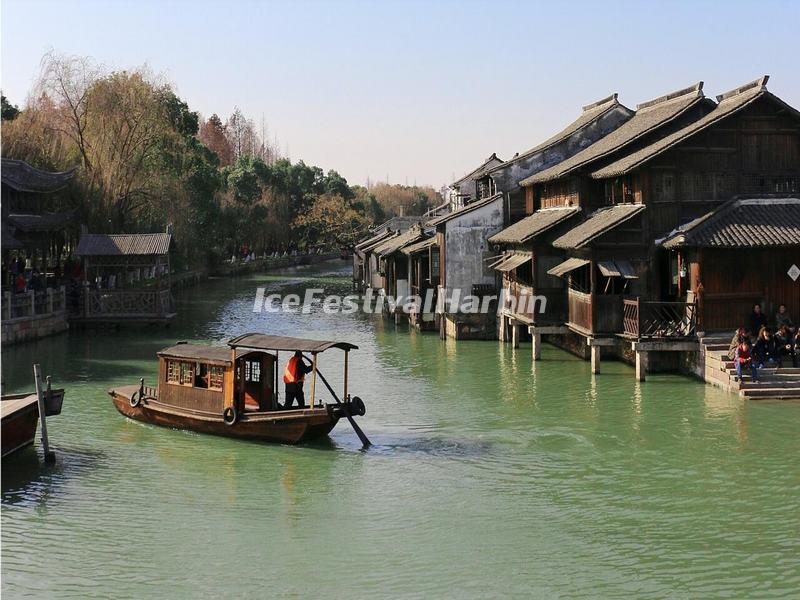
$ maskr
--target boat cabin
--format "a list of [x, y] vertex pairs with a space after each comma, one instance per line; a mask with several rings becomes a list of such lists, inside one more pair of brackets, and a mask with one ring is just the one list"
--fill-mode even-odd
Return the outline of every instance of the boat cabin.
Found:
[[157, 398], [159, 403], [194, 412], [218, 415], [232, 407], [237, 415], [283, 410], [279, 364], [284, 352], [286, 361], [297, 351], [307, 354], [312, 364], [310, 393], [308, 404], [313, 409], [316, 403], [317, 355], [332, 346], [345, 351], [344, 383], [343, 398], [347, 398], [348, 352], [358, 347], [344, 342], [325, 342], [259, 334], [246, 334], [228, 341], [228, 347], [217, 347], [185, 343], [179, 343], [158, 352], [160, 366]]

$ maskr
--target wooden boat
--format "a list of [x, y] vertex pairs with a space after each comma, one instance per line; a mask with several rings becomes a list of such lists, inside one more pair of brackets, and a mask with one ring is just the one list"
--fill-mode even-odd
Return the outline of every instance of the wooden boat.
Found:
[[[36, 392], [1, 396], [0, 400], [2, 451], [3, 458], [34, 443], [39, 417], [38, 396]], [[64, 395], [64, 389], [52, 389], [48, 388], [44, 393], [45, 409], [45, 416], [52, 416], [60, 414]]]
[[[345, 342], [319, 341], [251, 333], [234, 338], [224, 347], [180, 343], [159, 351], [159, 378], [156, 386], [145, 386], [142, 379], [139, 384], [112, 388], [109, 393], [117, 410], [129, 418], [158, 425], [231, 437], [294, 444], [326, 436], [343, 416], [347, 417], [358, 433], [363, 436], [351, 417], [365, 414], [364, 403], [357, 397], [351, 398], [348, 393], [348, 352], [358, 347]], [[309, 353], [311, 365], [310, 406], [285, 410], [279, 402], [279, 352], [297, 352]], [[318, 354], [333, 348], [344, 350], [344, 387], [341, 401], [318, 370]], [[334, 399], [334, 404], [317, 401], [317, 379], [322, 380]]]

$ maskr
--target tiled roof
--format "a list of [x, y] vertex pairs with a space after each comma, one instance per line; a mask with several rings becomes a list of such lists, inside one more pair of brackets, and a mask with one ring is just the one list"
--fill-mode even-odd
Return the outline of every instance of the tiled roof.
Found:
[[594, 212], [584, 221], [552, 242], [554, 247], [565, 249], [574, 249], [584, 247], [598, 237], [645, 210], [645, 206], [641, 204], [621, 204], [613, 206], [602, 208]]
[[375, 247], [372, 252], [380, 256], [387, 256], [401, 249], [405, 246], [420, 240], [424, 233], [421, 227], [416, 226], [400, 234]]
[[615, 177], [628, 172], [690, 137], [725, 118], [734, 114], [748, 106], [762, 97], [769, 97], [781, 104], [790, 111], [797, 115], [797, 111], [766, 90], [767, 75], [760, 79], [718, 97], [719, 103], [715, 109], [703, 117], [675, 132], [615, 161], [592, 173], [592, 177], [596, 179]]
[[581, 209], [577, 207], [559, 207], [539, 210], [506, 228], [489, 238], [489, 242], [495, 244], [508, 244], [523, 243], [550, 229], [560, 223], [580, 213]]
[[166, 233], [154, 233], [150, 234], [82, 234], [75, 254], [82, 256], [107, 256], [130, 255], [162, 255], [168, 253], [173, 235]]
[[393, 235], [393, 231], [388, 228], [382, 230], [375, 235], [369, 237], [365, 239], [358, 243], [355, 247], [356, 250], [362, 250]]
[[65, 187], [73, 177], [75, 169], [63, 172], [51, 172], [40, 170], [21, 160], [2, 158], [0, 165], [0, 176], [2, 183], [9, 186], [16, 191], [38, 193], [52, 193]]
[[517, 161], [525, 159], [560, 143], [584, 128], [592, 124], [604, 114], [609, 111], [622, 106], [617, 99], [618, 95], [615, 93], [604, 99], [583, 107], [583, 112], [578, 118], [558, 133], [534, 147], [510, 159], [503, 164], [491, 167], [490, 172], [497, 170]]
[[377, 226], [373, 226], [370, 230], [375, 231], [389, 229], [401, 232], [405, 231], [415, 225], [420, 224], [424, 221], [424, 216], [396, 216], [389, 219], [383, 223]]
[[2, 225], [0, 237], [2, 238], [2, 249], [21, 249], [25, 246], [15, 238], [13, 230], [9, 225], [4, 222]]
[[409, 255], [426, 250], [431, 247], [437, 245], [437, 238], [433, 236], [418, 242], [412, 244], [402, 248], [402, 252], [407, 255]]
[[497, 157], [496, 153], [492, 153], [481, 165], [469, 173], [455, 181], [451, 186], [455, 186], [464, 181], [470, 179], [478, 179], [484, 176], [491, 169], [499, 165], [494, 165], [495, 162], [503, 163], [503, 160]]
[[468, 213], [472, 211], [487, 205], [501, 198], [503, 193], [499, 192], [491, 196], [475, 201], [457, 210], [435, 218], [427, 222], [426, 225], [430, 227], [434, 227], [440, 224]]
[[670, 233], [661, 243], [664, 248], [697, 247], [733, 248], [790, 246], [800, 245], [800, 198], [770, 198], [768, 199], [743, 199], [731, 201], [704, 216], [694, 220]]
[[608, 134], [578, 153], [555, 165], [521, 181], [520, 185], [529, 185], [557, 179], [623, 148], [637, 140], [679, 117], [700, 103], [714, 103], [704, 98], [701, 81], [695, 85], [641, 104], [637, 107], [637, 111], [633, 117]]
[[63, 229], [74, 220], [75, 212], [70, 212], [35, 214], [12, 214], [8, 215], [8, 222], [22, 232], [37, 232], [58, 231]]

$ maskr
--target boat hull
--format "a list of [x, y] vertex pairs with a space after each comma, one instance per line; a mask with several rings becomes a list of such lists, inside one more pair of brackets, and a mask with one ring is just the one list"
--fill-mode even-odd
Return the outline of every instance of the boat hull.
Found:
[[134, 407], [130, 403], [131, 396], [138, 390], [138, 386], [128, 386], [108, 391], [117, 410], [126, 417], [150, 424], [228, 437], [291, 444], [296, 444], [324, 437], [328, 435], [338, 422], [338, 418], [329, 407], [319, 407], [312, 409], [270, 412], [272, 413], [243, 414], [234, 425], [226, 424], [221, 415], [198, 414], [172, 406], [163, 405], [152, 399], [141, 403]]
[[4, 415], [2, 419], [2, 430], [0, 434], [2, 438], [2, 458], [5, 458], [15, 452], [33, 444], [35, 438], [39, 416], [36, 402], [29, 404], [21, 409], [13, 412], [13, 414]]

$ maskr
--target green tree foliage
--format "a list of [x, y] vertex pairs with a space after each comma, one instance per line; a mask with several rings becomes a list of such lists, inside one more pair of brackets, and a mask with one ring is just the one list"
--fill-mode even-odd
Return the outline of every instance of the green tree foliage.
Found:
[[10, 103], [5, 96], [0, 93], [1, 115], [3, 121], [15, 119], [19, 113], [19, 110], [17, 106]]
[[291, 248], [338, 248], [351, 245], [366, 234], [369, 226], [399, 212], [421, 215], [433, 199], [425, 188], [381, 187], [371, 190], [359, 186], [351, 187], [340, 173], [280, 157], [278, 151], [266, 141], [265, 125], [258, 134], [252, 121], [236, 108], [226, 123], [216, 114], [204, 119], [146, 68], [106, 73], [86, 58], [47, 54], [42, 61], [42, 72], [26, 106], [20, 112], [3, 97], [3, 155], [25, 160], [37, 167], [52, 170], [77, 169], [68, 201], [93, 232], [134, 232], [161, 231], [172, 224], [179, 250], [187, 264], [199, 266], [226, 258], [245, 246], [258, 253]]

